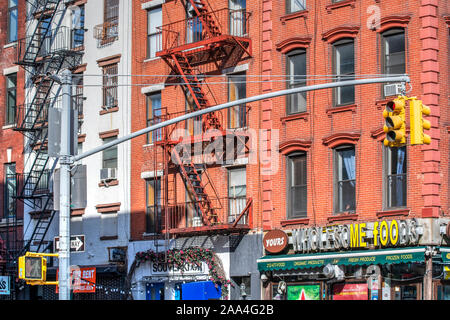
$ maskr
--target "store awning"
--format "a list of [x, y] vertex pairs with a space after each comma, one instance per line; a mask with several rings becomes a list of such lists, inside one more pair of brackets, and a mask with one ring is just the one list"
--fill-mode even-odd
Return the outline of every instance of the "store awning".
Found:
[[404, 248], [386, 249], [359, 251], [333, 252], [329, 253], [304, 254], [271, 256], [265, 256], [257, 260], [258, 267], [259, 271], [286, 270], [291, 270], [317, 267], [324, 266], [328, 264], [343, 265], [361, 265], [384, 264], [392, 264], [401, 263], [420, 262], [424, 261], [424, 254], [427, 247], [406, 247]]
[[439, 250], [441, 253], [442, 262], [445, 263], [450, 263], [450, 247], [440, 247]]

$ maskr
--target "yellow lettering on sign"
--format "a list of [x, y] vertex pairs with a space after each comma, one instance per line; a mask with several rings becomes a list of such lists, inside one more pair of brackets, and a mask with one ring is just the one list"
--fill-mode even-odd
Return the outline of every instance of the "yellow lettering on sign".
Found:
[[367, 242], [365, 242], [365, 239], [366, 233], [367, 232], [363, 231], [363, 227], [365, 230], [366, 226], [366, 223], [362, 223], [360, 224], [359, 225], [359, 241], [360, 247], [367, 247]]
[[[398, 240], [399, 234], [399, 229], [398, 224], [396, 220], [392, 220], [390, 226], [389, 231], [390, 241], [392, 245], [396, 245]], [[393, 236], [393, 228], [395, 225], [395, 239]]]
[[380, 243], [385, 247], [388, 242], [389, 238], [389, 234], [388, 225], [386, 221], [382, 221], [380, 225]]
[[377, 246], [378, 244], [378, 233], [379, 235], [378, 227], [379, 223], [377, 220], [374, 224], [373, 231], [374, 241], [374, 245]]
[[359, 237], [358, 232], [359, 234], [359, 229], [357, 224], [353, 224], [351, 225], [350, 226], [350, 247], [354, 248], [360, 246], [358, 245]]

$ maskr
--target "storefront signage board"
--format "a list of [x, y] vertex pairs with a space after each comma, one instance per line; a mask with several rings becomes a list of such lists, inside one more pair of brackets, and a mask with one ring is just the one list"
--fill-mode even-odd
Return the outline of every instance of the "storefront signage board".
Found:
[[10, 293], [10, 277], [8, 276], [0, 276], [0, 295], [9, 295]]
[[289, 285], [287, 288], [287, 300], [320, 300], [320, 292], [321, 292], [319, 284], [315, 285], [316, 284], [312, 285]]
[[368, 300], [368, 288], [367, 283], [362, 283], [360, 284], [335, 284], [333, 287], [333, 300]]
[[272, 230], [268, 232], [264, 235], [263, 241], [263, 245], [265, 249], [269, 252], [274, 254], [282, 252], [288, 245], [289, 240], [287, 235], [284, 231], [276, 229], [277, 230]]
[[193, 275], [197, 275], [208, 274], [208, 269], [207, 264], [203, 262], [199, 265], [195, 264], [185, 263], [181, 268], [177, 267], [172, 263], [156, 262], [158, 263], [150, 262], [150, 271], [149, 276], [170, 276]]

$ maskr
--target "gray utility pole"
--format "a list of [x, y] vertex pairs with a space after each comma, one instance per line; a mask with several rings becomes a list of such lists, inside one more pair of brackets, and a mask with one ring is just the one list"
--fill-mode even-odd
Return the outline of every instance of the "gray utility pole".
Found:
[[378, 83], [395, 82], [410, 82], [408, 75], [393, 77], [389, 77], [333, 82], [324, 84], [300, 87], [263, 94], [238, 100], [185, 114], [181, 116], [156, 124], [92, 149], [79, 155], [71, 156], [70, 151], [71, 136], [70, 131], [71, 85], [71, 73], [68, 69], [62, 72], [63, 100], [61, 123], [61, 149], [59, 158], [60, 166], [60, 237], [59, 264], [59, 300], [70, 300], [70, 187], [70, 168], [75, 162], [94, 154], [157, 129], [208, 113], [247, 103], [295, 93], [324, 89], [347, 86]]
[[70, 276], [71, 267], [70, 264], [70, 187], [71, 184], [70, 169], [72, 163], [70, 159], [71, 141], [72, 136], [70, 131], [71, 125], [71, 119], [70, 115], [72, 106], [71, 102], [72, 80], [72, 73], [67, 69], [62, 72], [62, 77], [61, 81], [63, 98], [62, 96], [61, 125], [61, 140], [59, 160], [60, 166], [60, 207], [59, 218], [60, 222], [59, 231], [59, 270], [58, 274], [59, 300], [70, 300], [71, 281]]

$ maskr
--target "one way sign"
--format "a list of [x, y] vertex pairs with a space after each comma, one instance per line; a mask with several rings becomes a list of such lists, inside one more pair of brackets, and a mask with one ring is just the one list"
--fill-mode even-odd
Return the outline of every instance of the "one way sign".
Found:
[[[84, 252], [85, 250], [85, 235], [75, 235], [70, 237], [70, 251], [73, 252]], [[59, 250], [59, 237], [55, 237], [54, 240], [54, 252], [60, 251]]]

